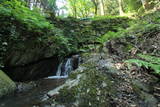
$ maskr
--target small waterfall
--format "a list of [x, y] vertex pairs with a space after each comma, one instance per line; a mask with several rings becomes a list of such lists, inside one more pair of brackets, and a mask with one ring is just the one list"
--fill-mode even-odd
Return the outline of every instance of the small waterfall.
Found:
[[73, 56], [71, 58], [67, 58], [66, 60], [59, 64], [57, 71], [55, 76], [49, 76], [48, 79], [56, 79], [63, 78], [67, 78], [71, 71], [72, 71], [76, 68], [73, 66], [78, 65], [79, 65], [79, 64], [81, 60], [82, 59], [78, 56], [80, 55], [77, 55]]
[[73, 65], [72, 62], [73, 64], [72, 58], [68, 58], [65, 64], [63, 74], [61, 75], [65, 76], [69, 74], [73, 69]]
[[58, 67], [58, 69], [56, 75], [57, 76], [61, 76], [61, 74], [62, 62]]

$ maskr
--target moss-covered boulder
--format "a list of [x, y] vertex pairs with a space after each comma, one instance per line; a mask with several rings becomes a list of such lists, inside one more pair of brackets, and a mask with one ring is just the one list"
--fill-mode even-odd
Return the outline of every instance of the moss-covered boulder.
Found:
[[48, 92], [48, 96], [53, 97], [55, 101], [54, 103], [65, 105], [65, 107], [75, 107], [73, 106], [80, 107], [108, 107], [112, 106], [113, 102], [112, 101], [117, 94], [117, 90], [118, 78], [114, 78], [117, 74], [118, 73], [116, 69], [112, 68], [113, 67], [111, 63], [107, 60], [100, 60], [100, 56], [99, 55], [95, 55], [94, 57], [88, 59], [86, 58], [88, 61], [83, 64], [75, 71], [71, 74], [69, 79], [67, 80], [65, 84], [52, 91]]
[[0, 97], [1, 97], [12, 92], [16, 89], [16, 85], [15, 84], [4, 72], [0, 70]]
[[48, 92], [49, 100], [55, 107], [61, 106], [68, 107], [123, 107], [132, 107], [130, 106], [137, 107], [156, 107], [158, 103], [158, 99], [153, 95], [153, 87], [151, 87], [150, 88], [152, 79], [147, 82], [141, 82], [141, 79], [134, 81], [133, 80], [132, 74], [127, 71], [126, 72], [124, 68], [122, 71], [115, 68], [115, 64], [113, 59], [107, 59], [107, 57], [105, 54], [93, 53], [95, 54], [82, 55], [86, 57], [84, 57], [84, 63], [80, 65], [78, 69], [75, 71], [73, 71], [65, 83], [59, 87], [55, 89]]

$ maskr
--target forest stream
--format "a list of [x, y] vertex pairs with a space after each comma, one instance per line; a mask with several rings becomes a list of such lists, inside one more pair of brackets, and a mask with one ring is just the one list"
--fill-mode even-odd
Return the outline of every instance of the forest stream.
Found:
[[160, 0], [0, 0], [0, 107], [160, 107]]
[[36, 81], [34, 81], [27, 83], [17, 83], [17, 91], [13, 94], [3, 97], [0, 100], [0, 107], [35, 107], [40, 106], [44, 107], [46, 105], [40, 103], [47, 98], [48, 98], [47, 93], [49, 91], [54, 89], [59, 86], [63, 84], [70, 73], [74, 69], [73, 62], [74, 58], [77, 57], [77, 62], [79, 62], [75, 65], [79, 65], [81, 58], [80, 59], [79, 55], [74, 55], [73, 57], [67, 58], [59, 64], [56, 75], [47, 77], [43, 79], [40, 79]]

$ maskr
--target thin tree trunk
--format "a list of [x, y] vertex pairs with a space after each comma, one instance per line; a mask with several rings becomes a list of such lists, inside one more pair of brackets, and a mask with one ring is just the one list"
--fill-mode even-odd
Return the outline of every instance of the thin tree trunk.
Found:
[[101, 0], [99, 1], [100, 5], [100, 14], [103, 15], [104, 15], [104, 9], [103, 4], [103, 0]]
[[74, 10], [74, 15], [76, 19], [77, 17], [77, 10], [75, 5]]
[[145, 0], [141, 0], [142, 5], [145, 10]]
[[119, 14], [122, 15], [124, 14], [122, 6], [122, 0], [118, 0], [119, 6]]
[[[149, 4], [149, 0], [141, 0], [142, 5], [145, 10], [151, 9], [153, 7]], [[152, 0], [150, 0], [150, 1], [151, 1]]]
[[103, 10], [104, 13], [103, 13], [105, 16], [105, 7], [104, 0], [102, 0]]
[[97, 4], [96, 0], [91, 0], [93, 3], [95, 7], [94, 9], [95, 9], [94, 13], [95, 11], [95, 15], [97, 15], [98, 9], [98, 2]]

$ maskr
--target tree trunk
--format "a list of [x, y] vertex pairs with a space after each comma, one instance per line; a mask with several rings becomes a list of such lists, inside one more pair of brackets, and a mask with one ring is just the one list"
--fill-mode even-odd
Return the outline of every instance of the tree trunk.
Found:
[[118, 0], [119, 6], [119, 14], [122, 16], [124, 14], [122, 6], [122, 0]]
[[105, 5], [104, 0], [102, 0], [103, 10], [104, 13], [103, 13], [105, 16]]
[[153, 8], [153, 6], [152, 6], [148, 3], [152, 0], [141, 0], [143, 7], [145, 10], [148, 10]]
[[100, 5], [100, 14], [103, 15], [104, 15], [104, 9], [103, 4], [103, 0], [101, 0], [99, 1]]
[[95, 15], [97, 15], [98, 11], [98, 2], [97, 4], [96, 0], [91, 0], [93, 3], [95, 7]]

